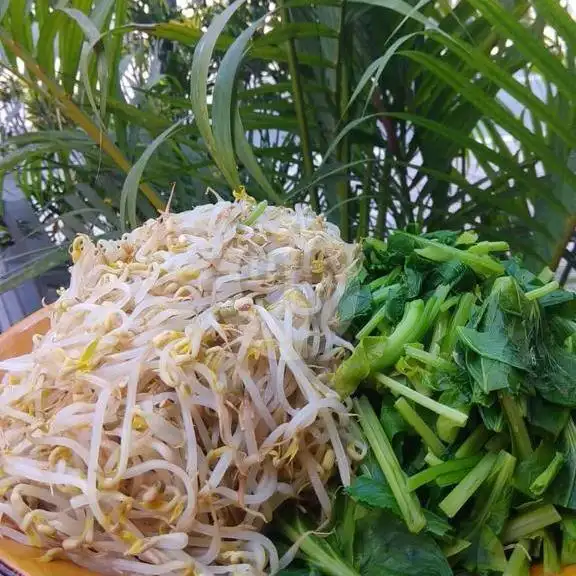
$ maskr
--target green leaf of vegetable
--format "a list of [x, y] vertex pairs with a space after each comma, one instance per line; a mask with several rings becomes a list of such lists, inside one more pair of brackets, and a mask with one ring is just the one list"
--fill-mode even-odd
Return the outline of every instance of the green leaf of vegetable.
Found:
[[517, 349], [513, 347], [508, 338], [503, 333], [492, 333], [482, 332], [466, 327], [459, 327], [458, 332], [461, 342], [470, 349], [483, 357], [498, 361], [521, 369], [526, 369], [528, 365], [527, 359], [523, 357]]
[[414, 535], [409, 532], [401, 520], [390, 514], [374, 511], [358, 521], [356, 531], [355, 564], [362, 576], [452, 576], [452, 571], [441, 550], [432, 538], [424, 534]]

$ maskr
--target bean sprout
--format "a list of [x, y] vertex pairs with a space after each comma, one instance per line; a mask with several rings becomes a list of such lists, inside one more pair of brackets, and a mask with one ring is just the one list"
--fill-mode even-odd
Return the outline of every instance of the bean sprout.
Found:
[[277, 505], [306, 489], [316, 496], [326, 516], [332, 508], [325, 484], [335, 470], [344, 484], [349, 484], [351, 451], [348, 410], [327, 384], [343, 348], [351, 346], [334, 333], [333, 317], [349, 276], [356, 271], [356, 248], [342, 241], [336, 228], [304, 207], [255, 209], [254, 201], [244, 194], [234, 203], [221, 201], [179, 214], [164, 213], [116, 241], [77, 237], [72, 245], [71, 282], [52, 309], [50, 332], [36, 339], [32, 353], [0, 363], [5, 372], [0, 390], [0, 467], [0, 535], [47, 549], [45, 560], [62, 556], [101, 572], [154, 575], [267, 574], [279, 570], [279, 556], [272, 542], [261, 533]]

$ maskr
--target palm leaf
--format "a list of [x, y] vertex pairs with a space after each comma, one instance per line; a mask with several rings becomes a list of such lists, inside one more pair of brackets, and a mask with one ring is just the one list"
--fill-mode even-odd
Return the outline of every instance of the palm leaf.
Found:
[[132, 167], [129, 172], [124, 183], [121, 193], [120, 202], [120, 221], [123, 230], [127, 219], [132, 227], [136, 227], [138, 223], [136, 210], [138, 190], [141, 187], [140, 182], [145, 168], [151, 157], [159, 146], [165, 141], [182, 125], [179, 121], [169, 127], [152, 142], [147, 147], [136, 163]]

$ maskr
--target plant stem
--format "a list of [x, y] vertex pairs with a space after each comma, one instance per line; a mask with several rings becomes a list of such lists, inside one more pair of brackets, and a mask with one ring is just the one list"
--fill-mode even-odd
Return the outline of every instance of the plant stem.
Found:
[[467, 475], [471, 468], [467, 469], [463, 469], [452, 472], [439, 476], [435, 481], [436, 485], [442, 488], [459, 484]]
[[373, 299], [374, 303], [378, 305], [386, 300], [391, 291], [399, 287], [401, 284], [393, 284], [388, 286], [384, 286], [379, 288], [373, 292]]
[[502, 576], [529, 576], [530, 558], [528, 551], [530, 542], [526, 539], [524, 539], [517, 543], [507, 564], [504, 572]]
[[449, 311], [452, 307], [458, 304], [460, 300], [460, 295], [453, 295], [445, 300], [440, 309], [442, 311], [440, 312], [445, 312]]
[[546, 527], [561, 521], [561, 516], [552, 504], [543, 504], [537, 508], [521, 514], [508, 522], [500, 538], [504, 544], [515, 542], [533, 533]]
[[329, 576], [359, 576], [359, 574], [342, 559], [325, 540], [320, 539], [304, 527], [300, 521], [296, 519], [295, 526], [289, 524], [280, 520], [280, 525], [282, 530], [289, 539], [300, 544], [299, 549], [305, 555], [308, 562], [316, 567]]
[[554, 537], [550, 530], [548, 529], [543, 531], [543, 566], [545, 575], [555, 575], [560, 573], [561, 569], [561, 565], [559, 556]]
[[459, 539], [448, 545], [442, 549], [443, 554], [448, 558], [457, 554], [465, 550], [471, 546], [471, 542], [461, 539]]
[[404, 347], [407, 356], [413, 358], [430, 367], [446, 371], [453, 371], [456, 369], [455, 365], [448, 361], [441, 358], [436, 355], [416, 347], [408, 345]]
[[440, 457], [445, 450], [445, 447], [432, 430], [404, 398], [399, 398], [394, 405], [396, 409], [410, 426], [419, 434], [426, 445], [434, 455]]
[[386, 303], [375, 312], [367, 323], [358, 332], [355, 337], [358, 341], [367, 336], [371, 334], [377, 327], [380, 322], [385, 319], [387, 308], [387, 303]]
[[432, 452], [428, 451], [424, 459], [424, 460], [430, 467], [437, 466], [444, 463], [444, 461], [433, 454]]
[[502, 450], [507, 449], [510, 443], [510, 440], [507, 434], [502, 433], [498, 433], [490, 438], [485, 445], [485, 450], [492, 452], [499, 452]]
[[497, 455], [492, 453], [487, 453], [480, 461], [466, 476], [439, 504], [440, 509], [450, 518], [454, 517], [457, 513], [472, 496], [481, 485], [489, 476], [497, 459]]
[[[288, 56], [288, 67], [292, 83], [294, 104], [296, 116], [299, 127], [299, 135], [301, 143], [303, 162], [303, 171], [306, 178], [312, 178], [314, 171], [313, 157], [307, 117], [305, 111], [305, 105], [301, 79], [298, 64], [297, 54], [294, 41], [291, 37], [287, 42]], [[318, 212], [320, 207], [316, 187], [310, 190], [310, 205], [315, 212]], [[289, 11], [284, 4], [284, 0], [279, 0], [278, 6], [283, 19], [286, 24], [290, 22], [290, 16]]]
[[488, 497], [475, 521], [476, 528], [480, 528], [485, 523], [494, 505], [503, 494], [504, 491], [511, 481], [515, 468], [517, 460], [509, 453], [502, 451], [497, 458], [500, 462], [499, 468], [497, 463], [498, 472], [492, 488]]
[[407, 303], [404, 309], [404, 313], [402, 318], [393, 331], [385, 341], [379, 341], [382, 345], [378, 347], [378, 350], [374, 350], [370, 362], [371, 371], [383, 370], [393, 366], [402, 354], [406, 343], [415, 341], [417, 339], [420, 322], [424, 316], [426, 308], [423, 301], [419, 299]]
[[458, 459], [473, 455], [479, 452], [492, 434], [482, 424], [477, 427], [455, 452], [455, 458]]
[[562, 453], [556, 452], [553, 459], [544, 471], [534, 480], [530, 486], [530, 492], [536, 496], [542, 495], [558, 474], [564, 463], [564, 457]]
[[477, 273], [487, 277], [503, 275], [505, 271], [502, 264], [488, 255], [480, 255], [472, 253], [467, 250], [461, 250], [457, 248], [442, 244], [417, 236], [410, 235], [405, 232], [397, 232], [397, 233], [408, 236], [420, 247], [415, 249], [416, 253], [436, 262], [444, 262], [450, 260], [456, 259], [467, 265]]
[[514, 398], [507, 394], [501, 393], [499, 396], [502, 407], [507, 418], [510, 431], [513, 442], [513, 446], [522, 460], [529, 458], [533, 451], [530, 438], [521, 411]]
[[456, 310], [454, 314], [446, 335], [442, 343], [441, 348], [442, 353], [448, 356], [451, 355], [458, 339], [458, 335], [457, 328], [466, 324], [470, 317], [476, 297], [471, 292], [467, 292], [461, 297]]
[[407, 527], [412, 533], [418, 533], [425, 527], [426, 521], [416, 495], [408, 490], [406, 476], [400, 465], [390, 442], [378, 420], [374, 411], [366, 397], [354, 400], [354, 405], [359, 417], [359, 421], [373, 453], [380, 466], [396, 500]]
[[432, 411], [449, 419], [459, 426], [464, 426], [468, 419], [468, 415], [464, 413], [436, 401], [410, 388], [383, 374], [376, 374], [374, 377], [376, 381], [384, 385], [394, 393], [399, 394]]
[[257, 220], [265, 211], [268, 204], [266, 200], [264, 200], [257, 205], [245, 220], [242, 225], [248, 226], [252, 226]]
[[429, 349], [431, 352], [441, 350], [441, 344], [443, 340], [447, 333], [450, 315], [448, 311], [441, 311], [436, 320], [431, 340]]
[[553, 292], [559, 288], [559, 283], [555, 280], [541, 287], [537, 288], [525, 293], [526, 299], [530, 301], [538, 299], [543, 297]]
[[491, 241], [482, 241], [470, 247], [467, 251], [471, 253], [480, 255], [484, 254], [488, 254], [491, 252], [504, 252], [509, 250], [509, 244], [504, 241], [489, 242]]
[[407, 485], [409, 490], [413, 491], [420, 487], [433, 481], [442, 476], [455, 472], [459, 472], [463, 470], [467, 473], [477, 465], [481, 459], [479, 455], [459, 460], [450, 460], [426, 469], [408, 478]]

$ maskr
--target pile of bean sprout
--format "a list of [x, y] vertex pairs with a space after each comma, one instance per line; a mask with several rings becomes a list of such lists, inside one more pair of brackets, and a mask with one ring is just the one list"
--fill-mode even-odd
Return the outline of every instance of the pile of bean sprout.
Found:
[[35, 338], [32, 353], [0, 363], [5, 373], [0, 390], [0, 536], [47, 549], [43, 559], [67, 558], [102, 573], [163, 575], [266, 574], [279, 570], [278, 552], [261, 530], [281, 503], [306, 491], [316, 497], [326, 517], [332, 506], [324, 484], [336, 469], [343, 484], [350, 483], [350, 464], [363, 450], [351, 432], [349, 409], [328, 385], [337, 364], [351, 346], [337, 335], [333, 324], [338, 303], [356, 263], [356, 249], [340, 239], [338, 229], [306, 208], [265, 207], [245, 196], [233, 203], [221, 201], [178, 214], [164, 213], [116, 241], [77, 237], [72, 246], [71, 283], [53, 307], [50, 332]]

